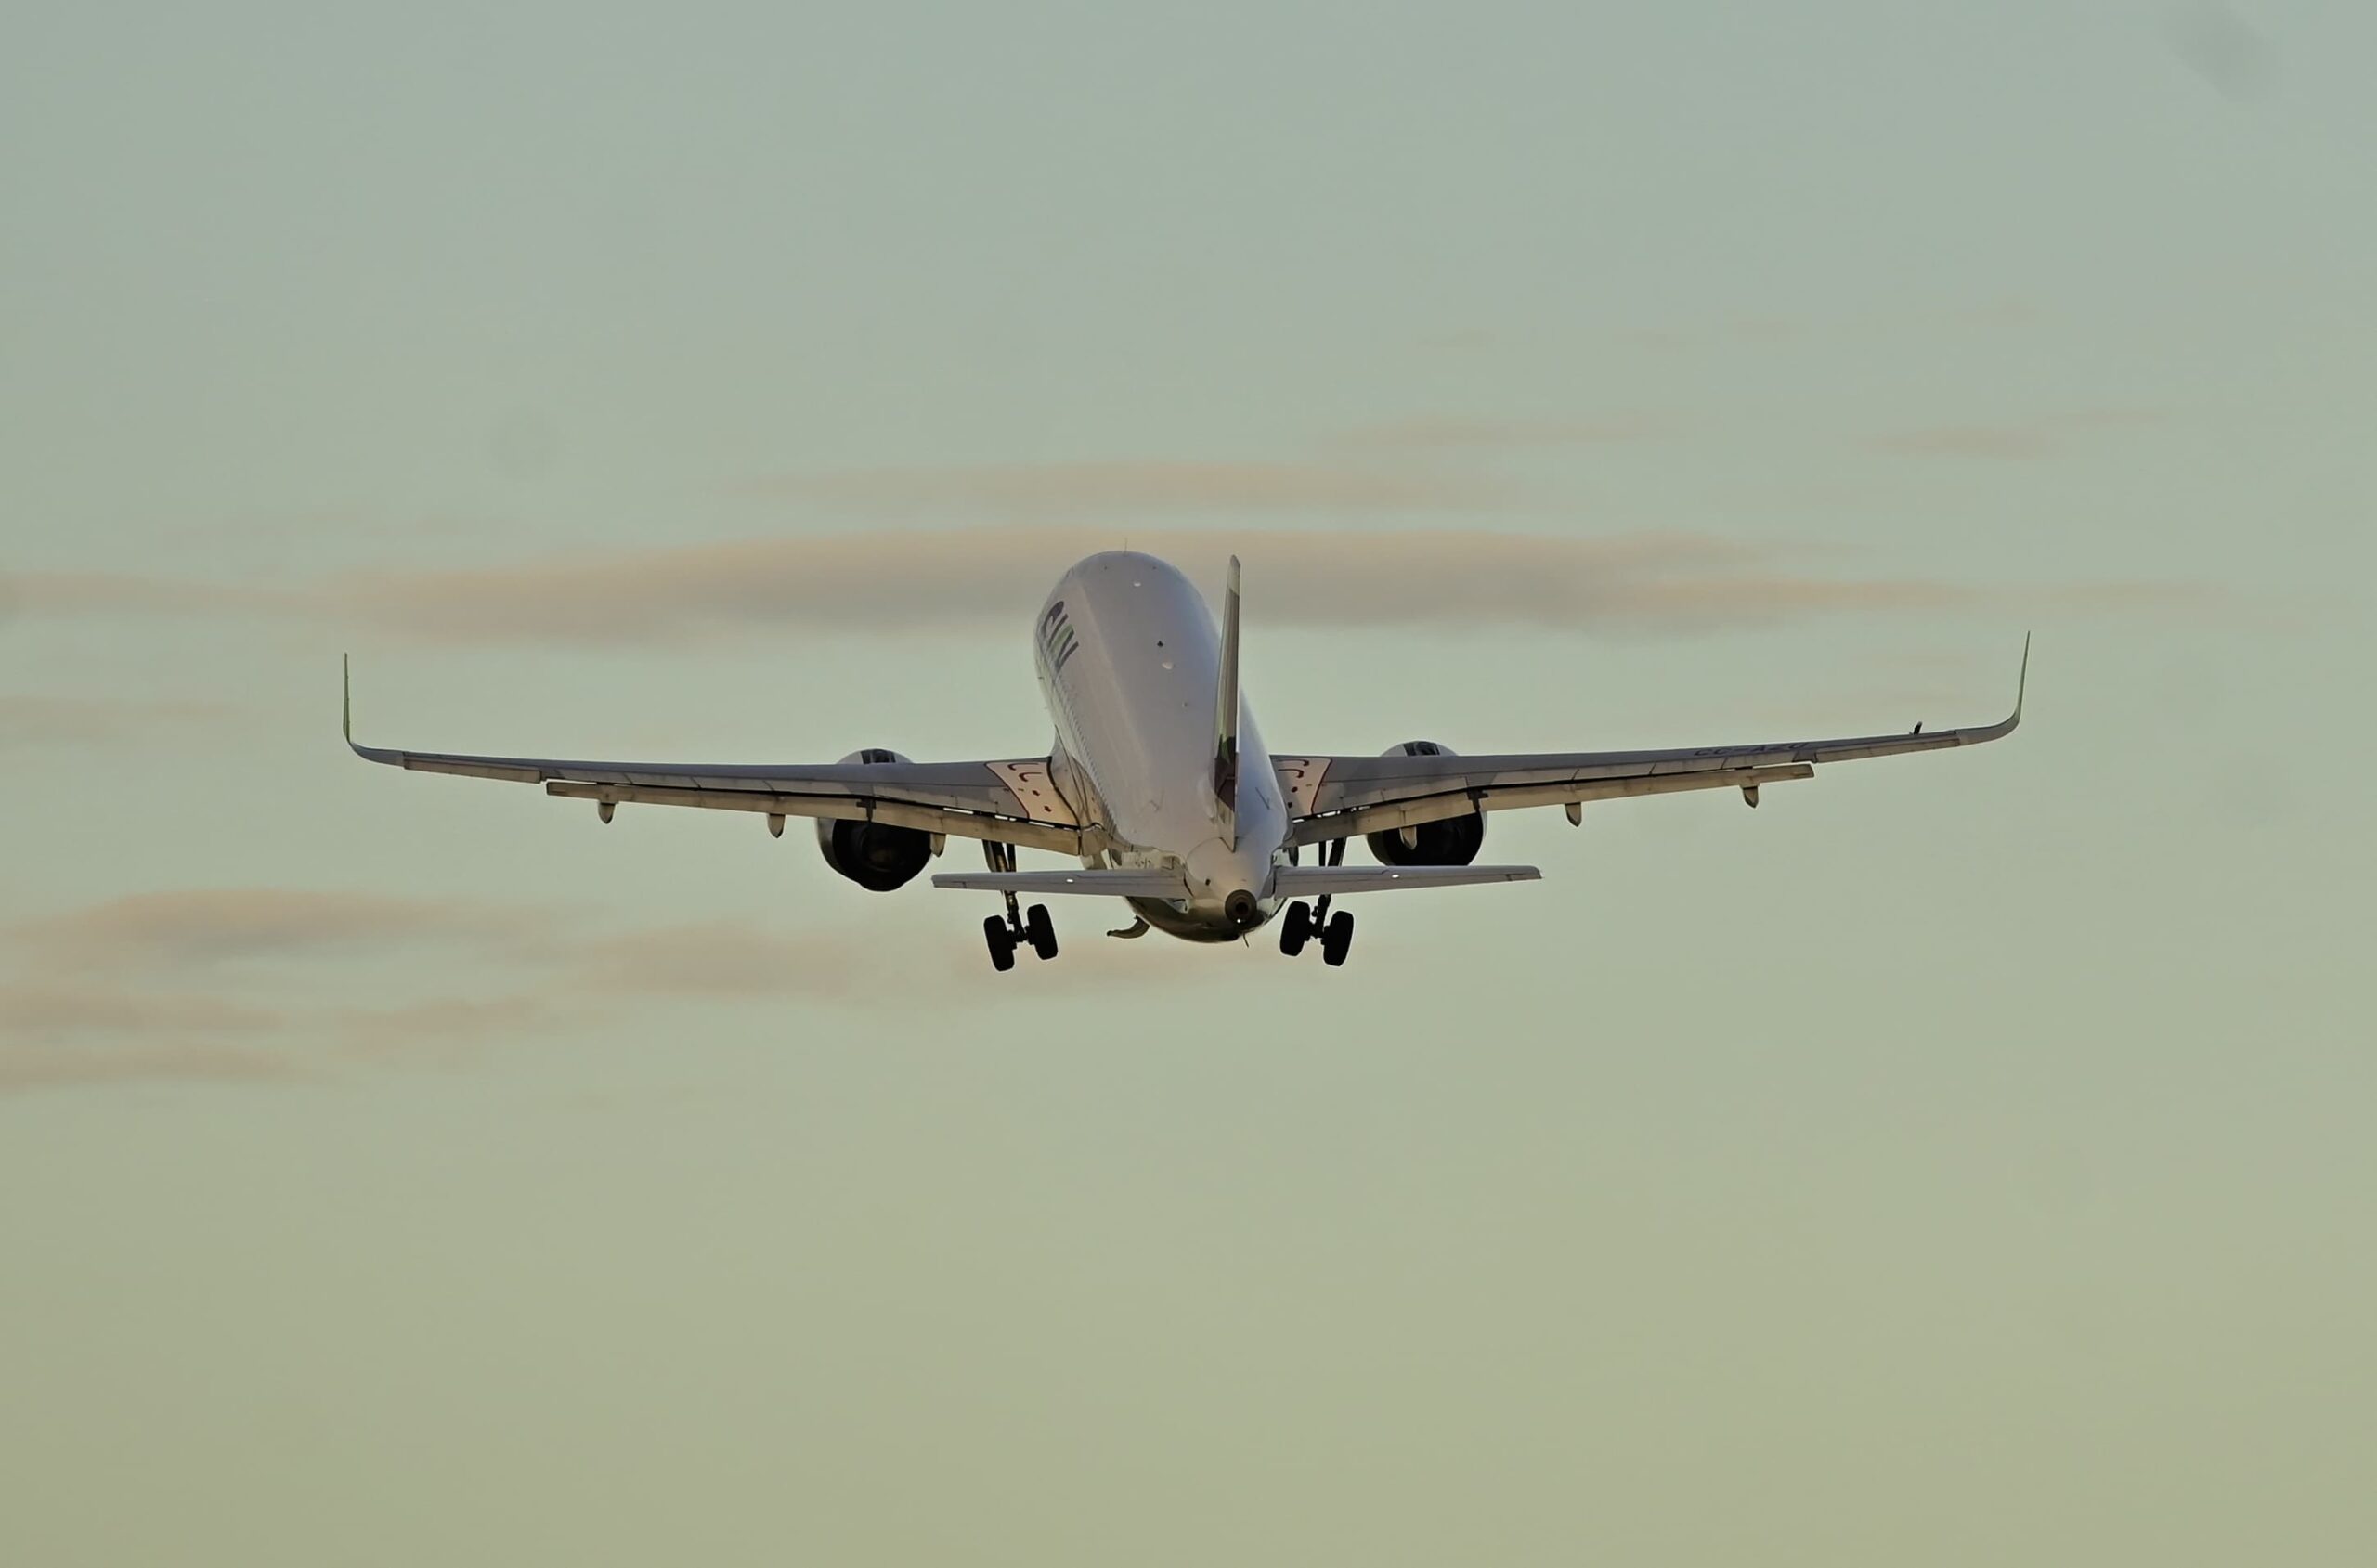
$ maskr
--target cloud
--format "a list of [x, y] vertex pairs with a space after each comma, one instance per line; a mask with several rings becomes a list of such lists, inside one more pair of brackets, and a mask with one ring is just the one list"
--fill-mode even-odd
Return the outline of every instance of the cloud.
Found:
[[113, 1035], [253, 1033], [278, 1029], [285, 1020], [279, 1012], [207, 995], [145, 993], [116, 989], [87, 989], [52, 984], [0, 984], [0, 1031], [15, 1037], [52, 1038], [99, 1033]]
[[667, 996], [775, 997], [789, 995], [846, 996], [863, 991], [870, 982], [863, 968], [871, 945], [815, 934], [769, 935], [734, 923], [721, 921], [687, 924], [587, 941], [576, 955], [590, 986], [607, 991]]
[[[1059, 574], [1079, 557], [1123, 543], [1117, 530], [1040, 527], [1024, 529], [879, 533], [686, 547], [450, 574], [392, 577], [347, 585], [339, 595], [351, 613], [391, 629], [441, 640], [527, 641], [618, 644], [695, 640], [737, 628], [972, 630], [1026, 620]], [[1134, 533], [1132, 544], [1169, 557], [1201, 583], [1216, 583], [1230, 553], [1246, 558], [1249, 588], [1269, 624], [1286, 626], [1474, 624], [1481, 619], [1570, 626], [1593, 614], [1644, 619], [1639, 590], [1682, 577], [1741, 571], [1764, 552], [1701, 535], [1636, 534], [1581, 539], [1539, 535], [1429, 530], [1276, 532], [1172, 530]]]
[[287, 610], [303, 606], [302, 591], [164, 578], [119, 572], [71, 572], [67, 573], [21, 573], [0, 577], [0, 600], [15, 614], [26, 616], [66, 616], [84, 614], [190, 614]]
[[[897, 920], [785, 931], [710, 920], [600, 931], [555, 927], [527, 906], [274, 888], [200, 889], [142, 893], [24, 922], [13, 929], [19, 978], [0, 980], [0, 1092], [162, 1079], [319, 1079], [357, 1068], [467, 1062], [507, 1042], [626, 1016], [630, 1010], [741, 1003], [855, 1007], [914, 1016], [981, 1008], [983, 958], [968, 919], [947, 920], [955, 902], [923, 890]], [[1119, 912], [1085, 903], [1059, 909], [1072, 940], [1062, 964], [1037, 969], [986, 999], [1022, 1004], [1056, 994], [1191, 981], [1201, 971], [1191, 963], [1148, 965], [1143, 952], [1092, 940]], [[384, 994], [358, 1004], [344, 979], [327, 1003], [304, 966], [340, 959], [348, 947], [466, 939], [474, 957], [491, 958], [492, 994], [400, 993], [423, 983], [424, 966], [405, 965], [370, 981]], [[280, 960], [272, 969], [228, 963], [261, 956]]]
[[265, 888], [178, 890], [136, 894], [17, 925], [11, 933], [46, 969], [67, 971], [129, 971], [146, 975], [244, 960], [292, 956], [428, 940], [528, 939], [539, 929], [534, 913], [493, 905], [363, 893]]
[[[2051, 596], [2068, 607], [2135, 612], [2203, 605], [2220, 597], [2215, 590], [2140, 581], [2007, 590], [1911, 577], [1861, 577], [1828, 568], [1838, 557], [1813, 548], [1760, 545], [1683, 531], [1585, 537], [1457, 530], [1290, 531], [1135, 531], [1132, 545], [1170, 559], [1201, 586], [1217, 585], [1230, 554], [1244, 558], [1249, 615], [1266, 628], [1468, 629], [1489, 626], [1630, 634], [1694, 634], [1850, 615], [1961, 611], [2013, 613]], [[900, 532], [697, 546], [453, 574], [386, 577], [345, 590], [349, 614], [389, 630], [442, 641], [566, 642], [591, 645], [682, 645], [758, 629], [992, 633], [1021, 624], [1072, 562], [1122, 541], [1109, 530], [1045, 527], [997, 531]]]
[[[939, 904], [906, 912], [905, 922], [875, 929], [837, 927], [775, 932], [728, 922], [691, 922], [586, 941], [573, 954], [581, 970], [577, 984], [591, 991], [682, 1000], [800, 999], [814, 1002], [861, 1004], [872, 1009], [930, 1011], [978, 1008], [986, 1003], [979, 985], [988, 961], [965, 927], [933, 921], [933, 909], [950, 904], [945, 894]], [[1141, 988], [1196, 978], [1192, 965], [1150, 966], [1095, 934], [1129, 919], [1119, 904], [1070, 899], [1053, 906], [1068, 942], [1057, 965], [1028, 970], [1033, 979], [993, 995], [1021, 1000], [1057, 991], [1124, 984]]]
[[1903, 456], [1934, 456], [2005, 460], [2033, 460], [2056, 455], [2066, 447], [2072, 436], [2090, 431], [2132, 427], [2157, 422], [2165, 416], [2151, 409], [2105, 408], [2012, 422], [1937, 425], [1888, 432], [1870, 437], [1869, 444], [1877, 449]]
[[0, 752], [23, 748], [110, 744], [149, 737], [159, 732], [221, 721], [234, 710], [227, 705], [208, 702], [136, 701], [85, 697], [0, 696]]
[[[1246, 561], [1249, 614], [1267, 628], [1466, 629], [1491, 625], [1629, 634], [1691, 634], [1849, 615], [1957, 611], [2013, 613], [2049, 599], [2121, 613], [2203, 606], [2215, 591], [2141, 581], [2005, 590], [1916, 577], [1864, 577], [1837, 569], [1841, 554], [1810, 546], [1760, 544], [1682, 531], [1569, 536], [1476, 529], [1236, 530], [1133, 529], [1130, 543], [1172, 560], [1201, 585], [1216, 585], [1230, 553]], [[1025, 622], [1063, 569], [1084, 555], [1123, 544], [1121, 529], [1047, 525], [1000, 529], [890, 530], [546, 557], [513, 565], [438, 573], [362, 573], [318, 585], [305, 610], [319, 623], [438, 641], [682, 648], [781, 631], [996, 634]]]
[[1005, 518], [1093, 513], [1117, 518], [1190, 512], [1268, 512], [1376, 513], [1499, 510], [1515, 499], [1507, 485], [1486, 476], [1377, 471], [1305, 462], [1108, 460], [1038, 464], [888, 468], [763, 478], [735, 486], [739, 494], [762, 499], [789, 499], [889, 513], [955, 512]]
[[1878, 449], [1903, 455], [1922, 455], [2017, 460], [2043, 458], [2054, 452], [2057, 444], [2047, 433], [2032, 426], [1966, 425], [1928, 427], [1884, 434], [1874, 437], [1871, 444]]
[[227, 1044], [117, 1046], [100, 1049], [29, 1046], [13, 1043], [0, 1047], [0, 1095], [62, 1088], [163, 1082], [285, 1082], [303, 1079], [308, 1075], [301, 1063], [282, 1054]]
[[39, 981], [0, 984], [0, 1095], [50, 1088], [166, 1079], [236, 1081], [286, 1080], [303, 1075], [301, 1066], [282, 1053], [254, 1044], [258, 1037], [276, 1036], [287, 1020], [275, 1009], [209, 995], [180, 992], [154, 993]]
[[468, 1060], [496, 1043], [553, 1029], [565, 1022], [565, 1014], [541, 994], [514, 994], [490, 998], [435, 997], [379, 1008], [347, 1009], [325, 1023], [349, 1056], [373, 1058], [400, 1054], [409, 1059]]
[[1672, 423], [1647, 415], [1628, 413], [1596, 421], [1539, 421], [1449, 417], [1424, 417], [1364, 426], [1347, 432], [1342, 441], [1351, 447], [1401, 451], [1608, 445], [1636, 441], [1671, 433]]

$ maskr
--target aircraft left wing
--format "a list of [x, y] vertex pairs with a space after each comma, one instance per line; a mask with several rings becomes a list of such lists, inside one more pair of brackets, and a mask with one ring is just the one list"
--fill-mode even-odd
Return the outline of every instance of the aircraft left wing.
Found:
[[2016, 701], [2010, 716], [1992, 725], [1899, 734], [1669, 750], [1468, 756], [1454, 754], [1273, 758], [1294, 823], [1292, 843], [1305, 845], [1410, 827], [1482, 811], [1564, 804], [1574, 813], [1586, 801], [1709, 788], [1740, 788], [1754, 806], [1760, 784], [1812, 778], [1817, 765], [1986, 743], [2010, 734], [2020, 722], [2029, 647], [2027, 638]]
[[600, 761], [435, 753], [363, 745], [352, 738], [351, 693], [343, 708], [343, 732], [352, 751], [367, 760], [414, 771], [541, 784], [550, 796], [594, 800], [606, 823], [618, 804], [685, 806], [765, 814], [779, 833], [786, 817], [858, 820], [1076, 855], [1081, 851], [1083, 823], [1051, 781], [1048, 758], [983, 761], [735, 765]]

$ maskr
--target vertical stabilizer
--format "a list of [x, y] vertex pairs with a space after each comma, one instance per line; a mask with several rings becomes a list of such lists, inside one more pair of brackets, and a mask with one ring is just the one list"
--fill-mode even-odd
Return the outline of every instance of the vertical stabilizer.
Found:
[[1239, 769], [1239, 727], [1240, 706], [1239, 670], [1240, 607], [1240, 564], [1234, 554], [1229, 561], [1224, 606], [1215, 715], [1216, 740], [1214, 771], [1214, 792], [1226, 842], [1235, 849]]

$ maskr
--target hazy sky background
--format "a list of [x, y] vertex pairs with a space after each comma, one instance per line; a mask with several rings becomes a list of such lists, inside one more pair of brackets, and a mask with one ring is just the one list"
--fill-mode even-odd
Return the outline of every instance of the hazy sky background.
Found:
[[[16, 6], [0, 62], [0, 1551], [8, 1564], [896, 1562], [2363, 1563], [2377, 1556], [2377, 1161], [2368, 996], [2377, 329], [2377, 11], [2349, 4], [1284, 6]], [[1025, 637], [1040, 594], [1075, 554], [1129, 539], [1193, 566], [1247, 557], [1247, 682], [1275, 748], [1368, 752], [1422, 735], [1467, 750], [1736, 742], [1995, 719], [2035, 628], [2029, 721], [2003, 746], [1850, 768], [1775, 790], [1496, 819], [1487, 855], [1544, 865], [1542, 884], [1366, 902], [1351, 965], [1098, 936], [1117, 911], [1062, 905], [1060, 961], [991, 973], [975, 895], [862, 892], [748, 817], [565, 804], [523, 788], [367, 769], [337, 744], [337, 660], [352, 649], [362, 736], [418, 747], [725, 760], [1023, 755], [1046, 745]]]

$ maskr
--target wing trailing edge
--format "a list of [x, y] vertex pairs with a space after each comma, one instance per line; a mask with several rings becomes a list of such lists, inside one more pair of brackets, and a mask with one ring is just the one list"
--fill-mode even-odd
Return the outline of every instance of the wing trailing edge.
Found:
[[1280, 898], [1341, 895], [1350, 893], [1507, 883], [1538, 880], [1542, 875], [1538, 867], [1518, 865], [1404, 867], [1342, 866], [1280, 867], [1274, 872], [1274, 892]]

